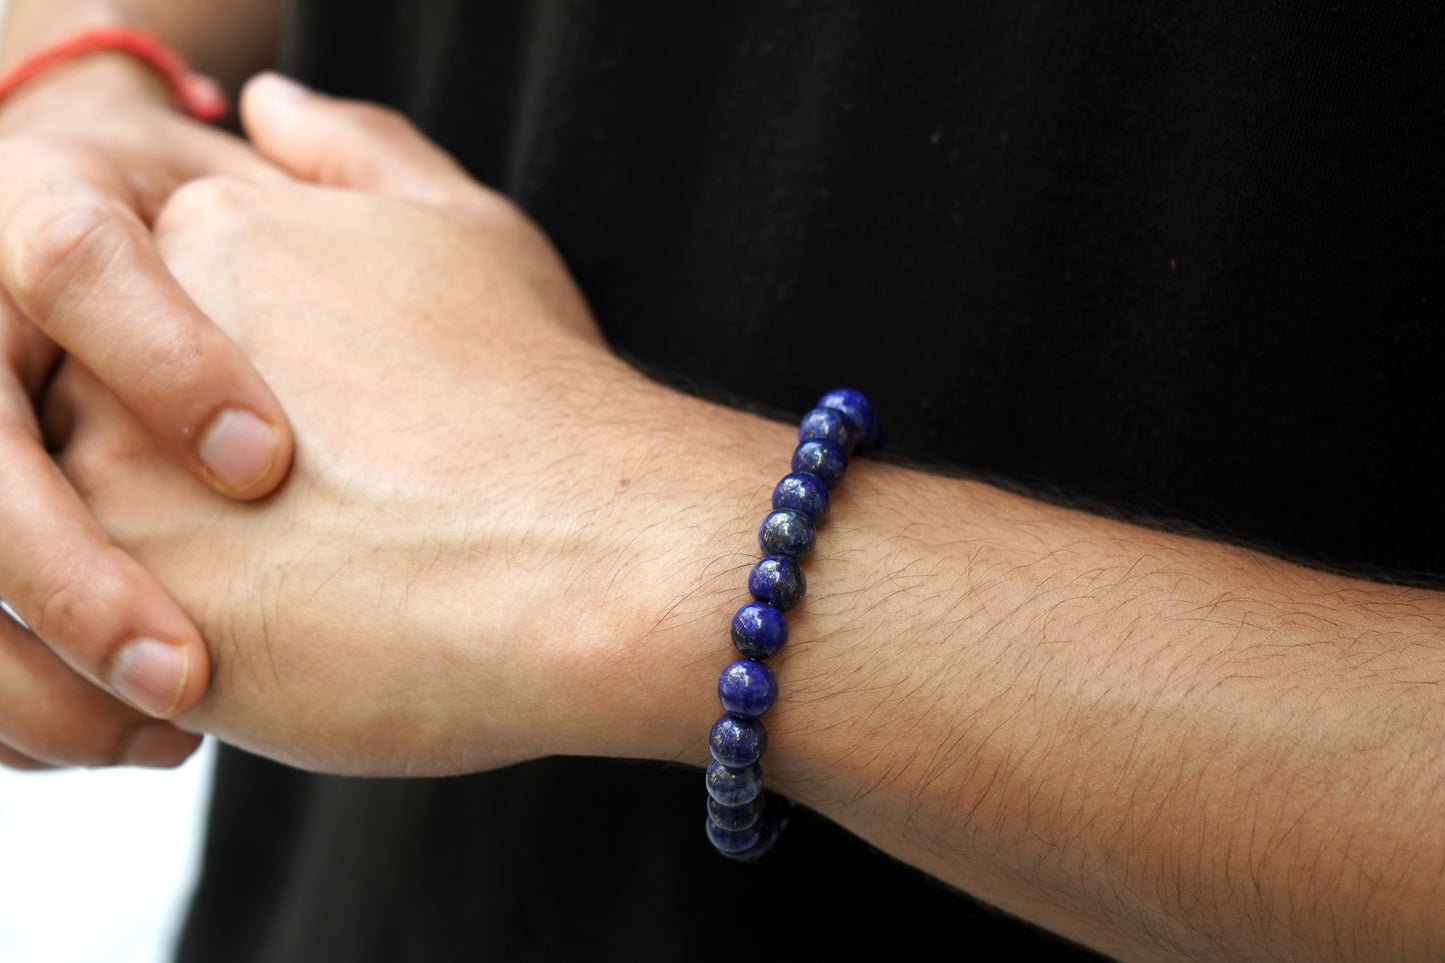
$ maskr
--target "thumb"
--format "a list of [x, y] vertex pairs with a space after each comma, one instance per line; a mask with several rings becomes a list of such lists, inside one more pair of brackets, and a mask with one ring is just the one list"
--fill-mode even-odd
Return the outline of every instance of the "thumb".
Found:
[[457, 205], [473, 203], [485, 189], [466, 174], [457, 162], [418, 131], [405, 116], [379, 105], [328, 97], [276, 73], [263, 73], [252, 79], [241, 92], [240, 114], [245, 130], [260, 153], [299, 179], [324, 185], [361, 190], [430, 204]]

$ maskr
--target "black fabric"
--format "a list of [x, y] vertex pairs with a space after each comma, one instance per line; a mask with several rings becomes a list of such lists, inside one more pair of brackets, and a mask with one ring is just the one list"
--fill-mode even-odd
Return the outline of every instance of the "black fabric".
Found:
[[[1445, 131], [1445, 14], [1432, 2], [1272, 3], [883, 2], [704, 4], [309, 0], [297, 4], [286, 66], [321, 89], [398, 105], [485, 181], [517, 198], [557, 242], [614, 346], [643, 363], [712, 392], [797, 412], [837, 383], [863, 388], [885, 416], [893, 451], [1132, 514], [1183, 522], [1327, 565], [1425, 579], [1445, 573], [1439, 488], [1440, 390]], [[876, 855], [820, 818], [804, 815], [765, 863], [741, 868], [716, 858], [701, 840], [697, 774], [603, 761], [553, 760], [458, 780], [369, 782], [316, 778], [228, 753], [221, 764], [206, 873], [182, 956], [192, 960], [709, 959], [761, 940], [755, 955], [856, 958], [899, 945], [904, 956], [943, 941], [959, 956], [992, 959], [995, 936], [1029, 959], [1072, 952]], [[725, 925], [739, 915], [757, 921], [757, 935]]]

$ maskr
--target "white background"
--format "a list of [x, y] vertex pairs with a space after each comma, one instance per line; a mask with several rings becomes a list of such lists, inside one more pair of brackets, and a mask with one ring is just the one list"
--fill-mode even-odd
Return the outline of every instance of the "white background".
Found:
[[[166, 960], [194, 874], [211, 753], [207, 750], [179, 770], [164, 772], [128, 770], [22, 774], [0, 769], [0, 960], [4, 963], [156, 963]], [[7, 0], [0, 0], [1, 16]]]
[[212, 754], [208, 748], [179, 769], [167, 772], [129, 769], [23, 774], [0, 769], [0, 960], [4, 963], [157, 963], [167, 960], [194, 876], [202, 828], [203, 806]]

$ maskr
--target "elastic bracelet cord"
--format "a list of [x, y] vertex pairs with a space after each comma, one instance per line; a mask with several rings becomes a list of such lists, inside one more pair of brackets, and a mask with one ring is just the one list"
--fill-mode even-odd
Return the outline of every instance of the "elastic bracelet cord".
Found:
[[792, 471], [779, 482], [772, 495], [773, 510], [762, 522], [757, 537], [764, 557], [751, 569], [747, 585], [754, 600], [742, 606], [732, 618], [731, 638], [742, 658], [730, 664], [719, 677], [718, 694], [725, 713], [710, 730], [709, 745], [713, 760], [704, 776], [708, 793], [706, 834], [713, 847], [729, 858], [750, 863], [767, 853], [786, 826], [790, 804], [787, 800], [766, 805], [760, 763], [768, 736], [760, 719], [773, 705], [779, 692], [774, 674], [764, 662], [781, 649], [789, 637], [785, 612], [798, 604], [807, 590], [801, 564], [813, 551], [817, 525], [829, 512], [830, 492], [842, 479], [852, 452], [875, 446], [880, 433], [869, 401], [855, 389], [838, 389], [825, 394], [799, 424], [799, 442], [792, 459]]
[[191, 70], [184, 59], [155, 35], [133, 28], [101, 27], [81, 31], [21, 59], [0, 74], [0, 105], [28, 82], [55, 67], [87, 54], [101, 51], [125, 53], [140, 60], [153, 68], [170, 89], [177, 106], [188, 115], [202, 122], [215, 122], [229, 112], [229, 101], [219, 83], [206, 75]]

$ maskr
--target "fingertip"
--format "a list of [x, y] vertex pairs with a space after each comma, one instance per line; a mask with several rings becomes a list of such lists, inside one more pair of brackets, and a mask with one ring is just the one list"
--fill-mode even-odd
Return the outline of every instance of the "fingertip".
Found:
[[188, 619], [167, 600], [159, 600], [160, 604], [146, 606], [145, 617], [137, 622], [146, 627], [111, 650], [110, 656], [103, 661], [100, 681], [121, 700], [154, 719], [170, 721], [191, 711], [202, 701], [211, 683], [211, 658], [207, 645]]
[[292, 450], [289, 428], [283, 423], [273, 423], [244, 408], [227, 408], [216, 415], [202, 433], [196, 451], [208, 482], [222, 494], [242, 500], [261, 497], [274, 489], [289, 469]]
[[313, 94], [311, 89], [295, 79], [274, 71], [264, 71], [257, 74], [246, 83], [243, 90], [243, 96], [258, 98], [263, 102], [274, 101], [297, 101]]
[[263, 140], [278, 112], [304, 101], [315, 93], [294, 79], [272, 71], [266, 71], [254, 76], [243, 86], [238, 103], [239, 113], [243, 127], [254, 140]]
[[177, 712], [189, 686], [190, 676], [190, 656], [188, 647], [143, 636], [125, 644], [112, 661], [109, 683], [112, 690], [132, 705], [153, 717], [166, 718]]

